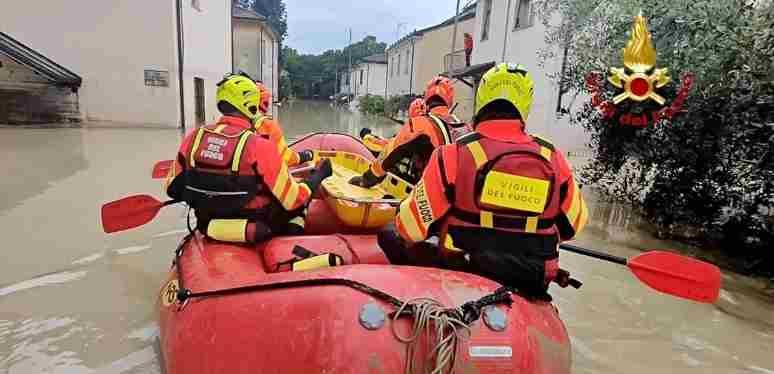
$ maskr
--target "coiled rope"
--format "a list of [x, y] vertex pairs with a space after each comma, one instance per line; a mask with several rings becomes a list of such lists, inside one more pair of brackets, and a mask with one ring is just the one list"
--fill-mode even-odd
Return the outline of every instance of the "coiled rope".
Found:
[[[470, 330], [468, 323], [464, 322], [464, 314], [461, 307], [453, 308], [446, 308], [437, 301], [430, 298], [414, 298], [403, 303], [393, 315], [392, 331], [397, 340], [407, 344], [405, 374], [415, 374], [414, 364], [417, 345], [423, 332], [426, 339], [434, 339], [435, 344], [429, 355], [434, 356], [433, 367], [430, 374], [440, 374], [453, 371], [456, 360], [456, 355], [460, 334], [460, 329], [465, 330], [470, 336]], [[408, 336], [401, 335], [397, 330], [397, 320], [404, 313], [409, 313], [413, 315], [413, 325]]]

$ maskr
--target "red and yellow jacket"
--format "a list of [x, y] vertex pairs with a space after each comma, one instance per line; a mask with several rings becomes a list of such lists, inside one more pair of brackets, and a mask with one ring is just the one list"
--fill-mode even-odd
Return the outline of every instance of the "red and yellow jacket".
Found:
[[444, 121], [459, 122], [457, 118], [450, 114], [448, 106], [435, 106], [428, 115], [409, 118], [394, 137], [390, 139], [377, 159], [370, 166], [371, 173], [375, 176], [380, 178], [386, 175], [386, 172], [391, 170], [397, 162], [401, 160], [404, 156], [409, 155], [417, 151], [414, 147], [424, 142], [429, 144], [434, 149], [442, 145], [452, 143], [459, 134], [455, 133], [456, 130], [445, 125]]
[[300, 158], [298, 153], [288, 147], [287, 143], [284, 137], [282, 129], [278, 122], [270, 117], [266, 116], [261, 116], [255, 122], [256, 133], [268, 139], [275, 144], [278, 152], [289, 166], [297, 166], [300, 162]]
[[253, 131], [253, 125], [248, 121], [238, 117], [222, 116], [217, 123], [193, 130], [187, 134], [178, 150], [178, 154], [166, 182], [167, 190], [184, 170], [196, 166], [191, 164], [191, 154], [208, 152], [206, 148], [200, 144], [204, 132], [212, 132], [233, 137], [240, 140], [235, 153], [238, 174], [242, 176], [259, 175], [258, 181], [264, 184], [262, 192], [249, 202], [245, 209], [254, 209], [265, 206], [274, 198], [279, 202], [284, 209], [290, 211], [300, 208], [311, 199], [312, 192], [306, 183], [297, 183], [289, 172], [287, 163], [283, 160], [275, 143], [263, 137], [254, 135], [246, 136], [244, 141], [235, 136], [247, 130]]
[[[444, 227], [446, 222], [453, 219], [453, 213], [459, 209], [454, 200], [455, 183], [461, 179], [470, 180], [471, 174], [461, 178], [462, 173], [474, 174], [478, 172], [475, 164], [460, 170], [458, 159], [463, 155], [459, 152], [471, 152], [476, 164], [484, 164], [489, 157], [476, 140], [475, 145], [467, 148], [461, 144], [444, 145], [434, 151], [420, 181], [407, 199], [403, 201], [396, 219], [396, 227], [401, 237], [412, 244], [426, 239], [431, 233], [431, 225], [435, 224], [434, 229]], [[543, 139], [526, 134], [520, 122], [496, 120], [484, 122], [478, 125], [476, 131], [468, 136], [492, 140], [501, 145], [514, 144], [514, 150], [524, 145], [534, 145], [537, 154], [543, 154], [552, 165], [554, 186], [552, 191], [560, 191], [555, 210], [556, 217], [550, 217], [556, 227], [543, 227], [538, 225], [538, 217], [523, 220], [524, 225], [520, 231], [534, 235], [556, 235], [560, 241], [570, 240], [582, 230], [588, 220], [588, 210], [579, 188], [573, 177], [571, 170], [562, 152], [556, 149]], [[498, 217], [484, 211], [480, 219], [474, 224], [483, 227], [496, 228]], [[518, 220], [505, 220], [509, 222]]]

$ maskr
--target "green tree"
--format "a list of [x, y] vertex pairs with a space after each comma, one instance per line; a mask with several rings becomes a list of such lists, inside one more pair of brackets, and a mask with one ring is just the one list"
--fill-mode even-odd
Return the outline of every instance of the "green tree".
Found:
[[353, 65], [368, 56], [379, 53], [384, 53], [387, 44], [378, 42], [374, 36], [366, 36], [364, 39], [346, 47], [342, 50], [327, 50], [318, 55], [300, 54], [294, 49], [289, 47], [283, 47], [281, 51], [284, 68], [287, 72], [294, 94], [305, 97], [317, 95], [321, 97], [327, 97], [336, 93], [337, 89], [338, 79], [346, 79], [346, 73], [350, 49], [352, 53]]
[[[585, 182], [594, 184], [609, 196], [629, 201], [639, 206], [650, 220], [658, 225], [663, 233], [678, 235], [687, 227], [698, 228], [699, 240], [715, 242], [739, 259], [744, 268], [751, 271], [774, 271], [774, 252], [770, 246], [774, 239], [774, 71], [774, 7], [770, 1], [724, 0], [656, 0], [647, 2], [631, 0], [562, 0], [540, 2], [537, 8], [548, 28], [546, 39], [552, 48], [542, 51], [544, 57], [555, 57], [558, 51], [567, 51], [565, 72], [554, 77], [568, 91], [583, 92], [584, 74], [595, 71], [605, 75], [610, 67], [622, 65], [621, 53], [634, 17], [641, 10], [647, 18], [661, 67], [668, 67], [674, 79], [687, 72], [695, 73], [696, 81], [682, 113], [670, 121], [640, 130], [622, 127], [604, 119], [589, 104], [572, 113], [574, 123], [582, 126], [591, 133], [594, 158], [582, 173]], [[673, 97], [678, 82], [673, 82], [667, 96]], [[562, 24], [552, 23], [558, 13]]]
[[280, 39], [280, 43], [282, 43], [287, 35], [287, 15], [286, 6], [283, 0], [238, 0], [236, 4], [241, 7], [251, 9], [264, 16], [266, 16], [271, 26], [278, 32]]

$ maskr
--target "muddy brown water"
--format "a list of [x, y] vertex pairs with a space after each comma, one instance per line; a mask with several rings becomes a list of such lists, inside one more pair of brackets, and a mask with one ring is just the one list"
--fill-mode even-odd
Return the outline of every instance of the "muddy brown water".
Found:
[[[131, 194], [148, 193], [161, 197], [161, 185], [148, 177], [154, 161], [172, 157], [180, 139], [179, 130], [127, 129], [10, 129], [0, 129], [0, 225], [5, 239], [0, 266], [0, 373], [160, 373], [155, 305], [157, 294], [169, 266], [175, 246], [185, 230], [183, 209], [166, 208], [152, 224], [118, 235], [103, 235], [99, 225], [99, 208], [102, 203]], [[573, 365], [575, 373], [727, 373], [774, 374], [774, 304], [757, 290], [761, 287], [755, 280], [726, 272], [720, 301], [713, 305], [698, 304], [655, 293], [642, 285], [624, 268], [563, 252], [562, 265], [585, 283], [581, 290], [552, 290], [573, 342]], [[623, 256], [632, 256], [647, 248], [691, 249], [676, 243], [657, 240], [647, 233], [647, 226], [623, 206], [601, 203], [584, 190], [592, 210], [591, 223], [575, 243]], [[289, 138], [313, 131], [338, 131], [356, 134], [362, 126], [372, 127], [377, 134], [390, 135], [398, 129], [390, 121], [367, 118], [317, 102], [297, 101], [282, 108], [281, 119]]]

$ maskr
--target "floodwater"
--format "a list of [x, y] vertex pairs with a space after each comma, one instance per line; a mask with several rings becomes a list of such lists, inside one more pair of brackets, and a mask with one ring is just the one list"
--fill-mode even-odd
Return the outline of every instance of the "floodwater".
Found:
[[[100, 229], [99, 208], [102, 203], [131, 194], [147, 193], [163, 198], [160, 183], [149, 178], [153, 162], [173, 156], [180, 138], [179, 130], [123, 129], [0, 129], [0, 225], [7, 241], [1, 246], [4, 260], [0, 265], [0, 373], [161, 373], [154, 305], [178, 240], [185, 233], [184, 212], [180, 207], [163, 210], [152, 224], [117, 235], [104, 235]], [[753, 279], [724, 273], [724, 289], [716, 305], [702, 305], [658, 294], [642, 285], [624, 268], [563, 252], [562, 265], [585, 283], [581, 290], [552, 290], [556, 303], [572, 337], [575, 373], [729, 373], [774, 374], [774, 303], [758, 290], [762, 287]], [[675, 243], [656, 240], [646, 233], [644, 224], [625, 207], [599, 203], [585, 190], [592, 211], [590, 227], [577, 239], [577, 244], [629, 257], [649, 248], [673, 248], [689, 250]], [[321, 102], [297, 102], [284, 105], [280, 118], [289, 138], [312, 131], [341, 131], [356, 134], [362, 126], [371, 126], [377, 134], [392, 135], [398, 127], [388, 121], [364, 118]]]

